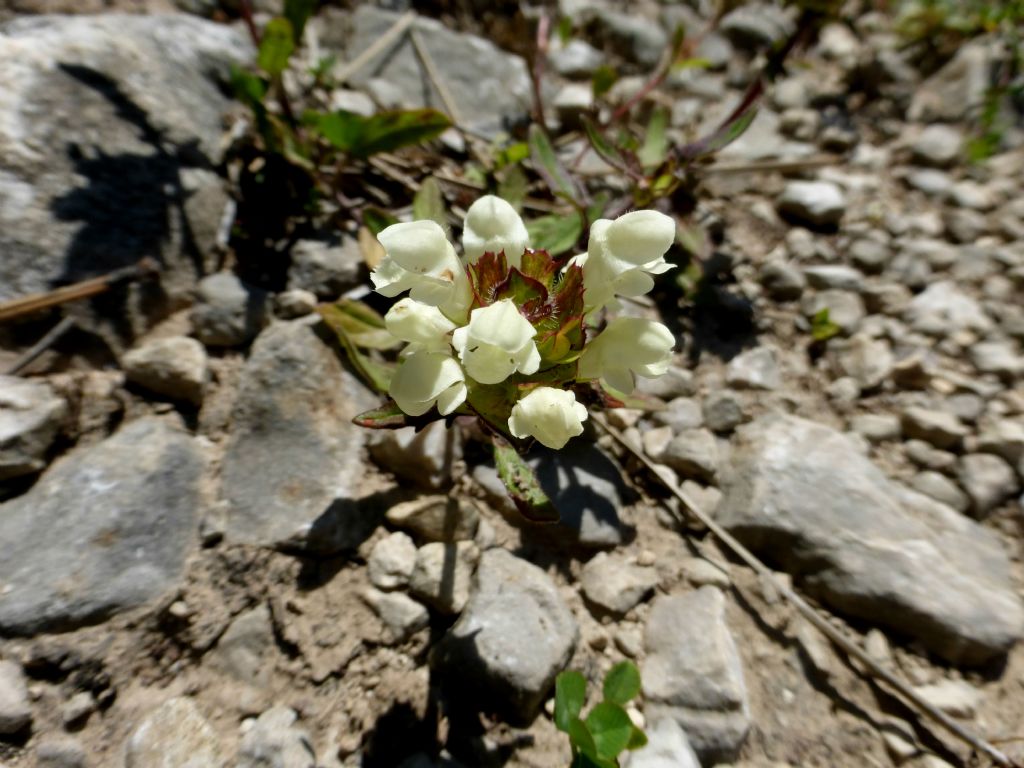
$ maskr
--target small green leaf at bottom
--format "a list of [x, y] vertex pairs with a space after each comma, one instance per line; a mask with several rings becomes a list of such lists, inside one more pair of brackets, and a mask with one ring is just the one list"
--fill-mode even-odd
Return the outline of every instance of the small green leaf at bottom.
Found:
[[626, 749], [632, 737], [634, 726], [626, 711], [619, 705], [608, 701], [603, 701], [595, 706], [586, 717], [586, 725], [596, 747], [598, 757], [605, 759], [615, 759], [622, 751]]
[[494, 436], [494, 454], [497, 471], [511, 498], [522, 515], [533, 522], [556, 523], [561, 519], [559, 513], [541, 487], [535, 474], [532, 469], [519, 454], [512, 445], [502, 438]]
[[629, 661], [622, 661], [613, 666], [604, 678], [603, 693], [605, 700], [621, 705], [625, 704], [639, 694], [641, 687], [641, 678], [636, 665]]
[[586, 699], [586, 679], [579, 671], [567, 670], [557, 675], [555, 683], [555, 702], [554, 721], [558, 730], [568, 731], [570, 721], [579, 716]]

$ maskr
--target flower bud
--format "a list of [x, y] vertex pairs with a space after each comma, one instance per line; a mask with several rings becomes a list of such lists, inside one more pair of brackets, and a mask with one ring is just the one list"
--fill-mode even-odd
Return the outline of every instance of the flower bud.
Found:
[[491, 195], [487, 195], [475, 201], [469, 208], [464, 222], [463, 247], [467, 261], [472, 264], [485, 252], [498, 253], [504, 251], [509, 266], [518, 268], [521, 263], [521, 257], [528, 244], [529, 238], [525, 225], [519, 215], [511, 205], [501, 198]]
[[413, 416], [423, 415], [436, 404], [441, 415], [448, 415], [466, 400], [467, 392], [464, 375], [460, 365], [453, 357], [442, 353], [418, 352], [407, 357], [399, 366], [391, 380], [389, 394], [406, 414]]
[[631, 393], [635, 386], [634, 374], [649, 378], [663, 375], [670, 365], [675, 339], [670, 330], [661, 323], [639, 318], [619, 317], [611, 321], [601, 333], [587, 344], [579, 360], [578, 375], [581, 380], [601, 379], [612, 388], [626, 394]]
[[471, 312], [469, 324], [454, 331], [451, 344], [459, 353], [459, 357], [470, 377], [482, 384], [495, 384], [505, 380], [508, 376], [517, 371], [528, 375], [538, 371], [541, 359], [533, 338], [537, 331], [521, 314], [512, 300], [505, 299], [488, 306], [475, 309]]
[[532, 390], [513, 406], [508, 422], [509, 431], [517, 438], [533, 437], [548, 448], [561, 449], [569, 439], [582, 433], [583, 429], [582, 422], [588, 418], [587, 408], [576, 401], [573, 391], [540, 386]]

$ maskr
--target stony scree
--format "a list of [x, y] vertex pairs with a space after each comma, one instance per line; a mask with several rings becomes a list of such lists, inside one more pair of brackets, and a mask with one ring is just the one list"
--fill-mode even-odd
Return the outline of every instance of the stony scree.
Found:
[[295, 725], [297, 718], [295, 711], [286, 706], [278, 705], [264, 712], [252, 722], [243, 724], [249, 726], [243, 733], [238, 753], [237, 768], [315, 768], [317, 761], [311, 739], [307, 732]]
[[795, 181], [788, 183], [777, 203], [780, 212], [802, 223], [815, 227], [834, 227], [839, 223], [846, 209], [846, 198], [840, 188], [831, 182], [819, 181]]
[[622, 764], [624, 768], [700, 768], [700, 763], [690, 744], [686, 733], [676, 720], [665, 716], [644, 729], [648, 740], [647, 745], [636, 751], [626, 753]]
[[47, 382], [0, 375], [0, 482], [40, 471], [46, 466], [46, 455], [57, 435], [68, 410], [66, 402]]
[[32, 721], [32, 713], [26, 681], [20, 665], [10, 660], [0, 660], [0, 736], [10, 736], [18, 734], [28, 728]]
[[781, 382], [781, 376], [778, 364], [776, 350], [769, 347], [759, 347], [742, 353], [731, 360], [726, 371], [726, 383], [732, 387], [763, 390], [773, 390], [778, 388]]
[[847, 437], [825, 426], [790, 416], [770, 415], [740, 429], [723, 485], [724, 496], [715, 517], [757, 553], [789, 572], [834, 610], [894, 629], [915, 638], [933, 652], [954, 663], [978, 664], [1005, 653], [1024, 631], [1024, 607], [1011, 586], [1007, 557], [993, 534], [949, 508], [891, 482]]
[[121, 362], [128, 381], [157, 394], [196, 405], [201, 404], [206, 386], [210, 376], [208, 357], [202, 344], [195, 339], [184, 337], [172, 337], [148, 342], [126, 353]]
[[135, 321], [134, 313], [163, 315], [175, 303], [185, 302], [211, 255], [227, 197], [219, 176], [206, 169], [221, 162], [222, 113], [229, 104], [222, 86], [228, 82], [230, 65], [250, 61], [254, 53], [242, 30], [181, 14], [145, 15], [98, 14], [24, 17], [0, 26], [0, 62], [5, 73], [4, 112], [7, 118], [0, 127], [0, 252], [0, 301], [52, 288], [56, 284], [95, 276], [151, 256], [161, 261], [160, 292], [130, 291], [131, 310], [120, 318]]
[[272, 324], [258, 337], [242, 372], [242, 383], [232, 412], [230, 436], [223, 461], [221, 494], [230, 507], [226, 535], [230, 541], [331, 553], [354, 548], [376, 527], [380, 514], [356, 498], [361, 470], [362, 431], [350, 422], [356, 414], [374, 406], [375, 398], [343, 367], [336, 353], [318, 334], [318, 327], [302, 319]]
[[657, 571], [649, 566], [642, 566], [628, 562], [620, 557], [602, 552], [597, 554], [584, 566], [580, 578], [581, 588], [586, 599], [594, 606], [599, 613], [607, 613], [616, 616], [622, 616], [653, 592], [660, 582]]
[[135, 728], [125, 745], [124, 756], [124, 768], [148, 768], [159, 765], [172, 765], [176, 768], [206, 768], [220, 764], [223, 758], [219, 738], [207, 719], [202, 714], [191, 698], [180, 697], [167, 700]]
[[[519, 57], [502, 51], [489, 42], [474, 36], [453, 32], [432, 19], [417, 17], [414, 27], [456, 101], [465, 126], [488, 136], [494, 136], [512, 122], [525, 115], [525, 106], [530, 103], [531, 85], [526, 63]], [[350, 78], [351, 85], [369, 88], [371, 95], [376, 84], [384, 82], [396, 89], [396, 106], [409, 107], [432, 106], [441, 107], [442, 103], [429, 84], [429, 78], [411, 42], [407, 38], [379, 54]], [[346, 48], [346, 58], [354, 58], [376, 41], [399, 19], [399, 14], [360, 4], [351, 17], [353, 32]]]
[[368, 577], [374, 586], [383, 590], [395, 589], [407, 585], [416, 563], [417, 553], [416, 547], [411, 537], [402, 532], [394, 532], [379, 541], [374, 545], [367, 562]]
[[120, 611], [142, 605], [177, 584], [195, 540], [200, 502], [199, 484], [204, 458], [194, 438], [162, 419], [145, 418], [129, 423], [101, 444], [79, 448], [54, 464], [28, 493], [0, 505], [0, 581], [6, 585], [0, 596], [0, 633], [31, 634], [44, 630], [65, 630], [100, 621]]
[[418, 431], [411, 427], [376, 432], [368, 437], [370, 454], [377, 464], [420, 487], [432, 490], [439, 490], [451, 484], [451, 464], [461, 457], [461, 443], [457, 430], [447, 428], [443, 422], [435, 422]]
[[682, 595], [660, 596], [654, 601], [645, 626], [645, 646], [647, 655], [641, 670], [646, 715], [653, 721], [664, 716], [675, 720], [685, 731], [694, 750], [705, 764], [735, 759], [751, 726], [750, 706], [741, 659], [725, 616], [725, 595], [715, 587], [705, 586]]
[[453, 543], [433, 542], [424, 545], [417, 550], [415, 564], [409, 579], [410, 592], [431, 605], [443, 614], [449, 615], [461, 612], [469, 599], [473, 572], [480, 557], [479, 549], [473, 542], [462, 541]]
[[339, 242], [316, 240], [299, 240], [291, 249], [291, 264], [289, 268], [287, 286], [291, 290], [306, 290], [325, 300], [335, 299], [343, 292], [364, 282], [364, 261], [356, 239], [349, 237]]
[[386, 592], [370, 589], [363, 592], [363, 599], [377, 614], [395, 642], [403, 642], [420, 630], [428, 626], [430, 617], [428, 609], [422, 604], [402, 592]]
[[574, 651], [579, 635], [577, 623], [551, 578], [538, 567], [500, 548], [483, 552], [474, 582], [473, 594], [459, 619], [444, 638], [438, 650], [437, 663], [446, 669], [456, 670], [460, 685], [453, 695], [474, 698], [467, 705], [498, 709], [514, 720], [527, 722], [535, 716], [543, 699], [550, 691], [556, 675], [564, 669]]
[[268, 295], [262, 290], [246, 284], [233, 274], [222, 272], [202, 278], [197, 289], [197, 299], [191, 311], [191, 320], [195, 336], [205, 344], [212, 347], [235, 346], [249, 342], [259, 333], [268, 320]]
[[1014, 468], [1003, 459], [993, 454], [969, 454], [962, 457], [957, 468], [957, 476], [970, 501], [970, 507], [973, 515], [983, 517], [1001, 503], [1015, 495], [1021, 489]]
[[477, 530], [480, 517], [477, 507], [470, 500], [441, 496], [426, 496], [396, 504], [387, 510], [386, 517], [389, 524], [408, 531], [421, 540], [430, 541], [449, 541], [472, 540]]

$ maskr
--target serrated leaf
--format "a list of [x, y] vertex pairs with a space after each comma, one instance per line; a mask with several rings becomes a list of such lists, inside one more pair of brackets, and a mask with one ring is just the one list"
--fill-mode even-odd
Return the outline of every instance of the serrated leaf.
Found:
[[579, 671], [567, 670], [560, 673], [555, 679], [555, 702], [554, 721], [557, 728], [562, 731], [568, 731], [569, 724], [572, 719], [578, 718], [586, 699], [586, 679]]
[[639, 694], [641, 687], [641, 681], [640, 674], [635, 664], [629, 661], [622, 661], [613, 666], [606, 675], [603, 685], [603, 691], [604, 699], [620, 705], [624, 705]]
[[557, 523], [560, 519], [560, 515], [542, 488], [533, 470], [510, 444], [499, 437], [494, 438], [494, 457], [499, 476], [520, 513], [529, 520], [540, 523]]
[[368, 117], [344, 110], [338, 110], [329, 113], [311, 112], [306, 115], [306, 123], [338, 149], [354, 156], [364, 158], [377, 153], [391, 151], [430, 140], [436, 137], [451, 125], [450, 119], [436, 109], [424, 109], [384, 111]]
[[440, 183], [432, 175], [423, 181], [413, 200], [413, 215], [415, 220], [432, 220], [444, 228], [446, 225], [445, 205]]
[[668, 124], [668, 111], [663, 108], [658, 108], [653, 111], [645, 133], [643, 144], [638, 153], [638, 159], [643, 167], [649, 169], [659, 167], [666, 159], [668, 148], [668, 139], [666, 131]]
[[607, 759], [614, 759], [626, 748], [630, 740], [634, 726], [627, 713], [620, 705], [607, 701], [603, 701], [595, 706], [586, 717], [585, 723], [596, 747], [597, 757]]
[[474, 297], [473, 308], [488, 306], [498, 300], [497, 292], [509, 273], [508, 264], [503, 251], [496, 254], [492, 252], [486, 252], [474, 263], [469, 265], [468, 270], [472, 292]]
[[560, 195], [574, 202], [577, 196], [576, 187], [571, 178], [562, 166], [546, 134], [540, 126], [533, 124], [529, 130], [529, 142], [533, 164], [537, 172], [547, 183], [553, 194]]
[[531, 242], [535, 248], [545, 250], [553, 256], [569, 251], [575, 246], [582, 234], [583, 228], [582, 218], [577, 211], [563, 215], [547, 215], [527, 222], [527, 229]]
[[304, 29], [307, 22], [315, 10], [318, 4], [318, 0], [285, 0], [284, 4], [283, 15], [291, 24], [294, 34], [294, 41], [297, 43], [301, 41]]
[[592, 148], [609, 164], [618, 169], [624, 168], [628, 163], [619, 148], [615, 146], [589, 116], [583, 114], [581, 117], [584, 130]]
[[564, 262], [554, 258], [547, 252], [541, 249], [533, 249], [527, 248], [521, 258], [520, 271], [525, 275], [538, 281], [550, 292], [554, 285], [555, 278]]
[[284, 71], [295, 48], [295, 41], [292, 25], [288, 19], [281, 17], [277, 17], [270, 20], [264, 29], [260, 43], [257, 62], [260, 68], [272, 77], [277, 77]]

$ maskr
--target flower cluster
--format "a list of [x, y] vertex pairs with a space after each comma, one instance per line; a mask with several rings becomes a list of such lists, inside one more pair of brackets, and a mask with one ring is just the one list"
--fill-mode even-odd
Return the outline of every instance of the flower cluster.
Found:
[[673, 267], [663, 259], [676, 234], [673, 219], [655, 211], [634, 211], [614, 220], [597, 220], [591, 227], [587, 252], [564, 262], [528, 247], [528, 235], [523, 221], [507, 201], [487, 195], [470, 206], [463, 226], [463, 257], [459, 257], [440, 226], [432, 221], [392, 224], [377, 236], [387, 255], [370, 276], [377, 292], [392, 298], [408, 292], [384, 317], [388, 332], [407, 343], [388, 392], [405, 414], [419, 417], [435, 407], [442, 417], [455, 413], [474, 413], [499, 433], [518, 438], [532, 438], [556, 450], [582, 431], [588, 409], [578, 400], [596, 380], [625, 395], [633, 391], [636, 376], [655, 377], [667, 371], [675, 339], [663, 324], [633, 317], [617, 317], [597, 334], [589, 321], [604, 307], [615, 307], [617, 296], [634, 297], [651, 290], [654, 276]]

